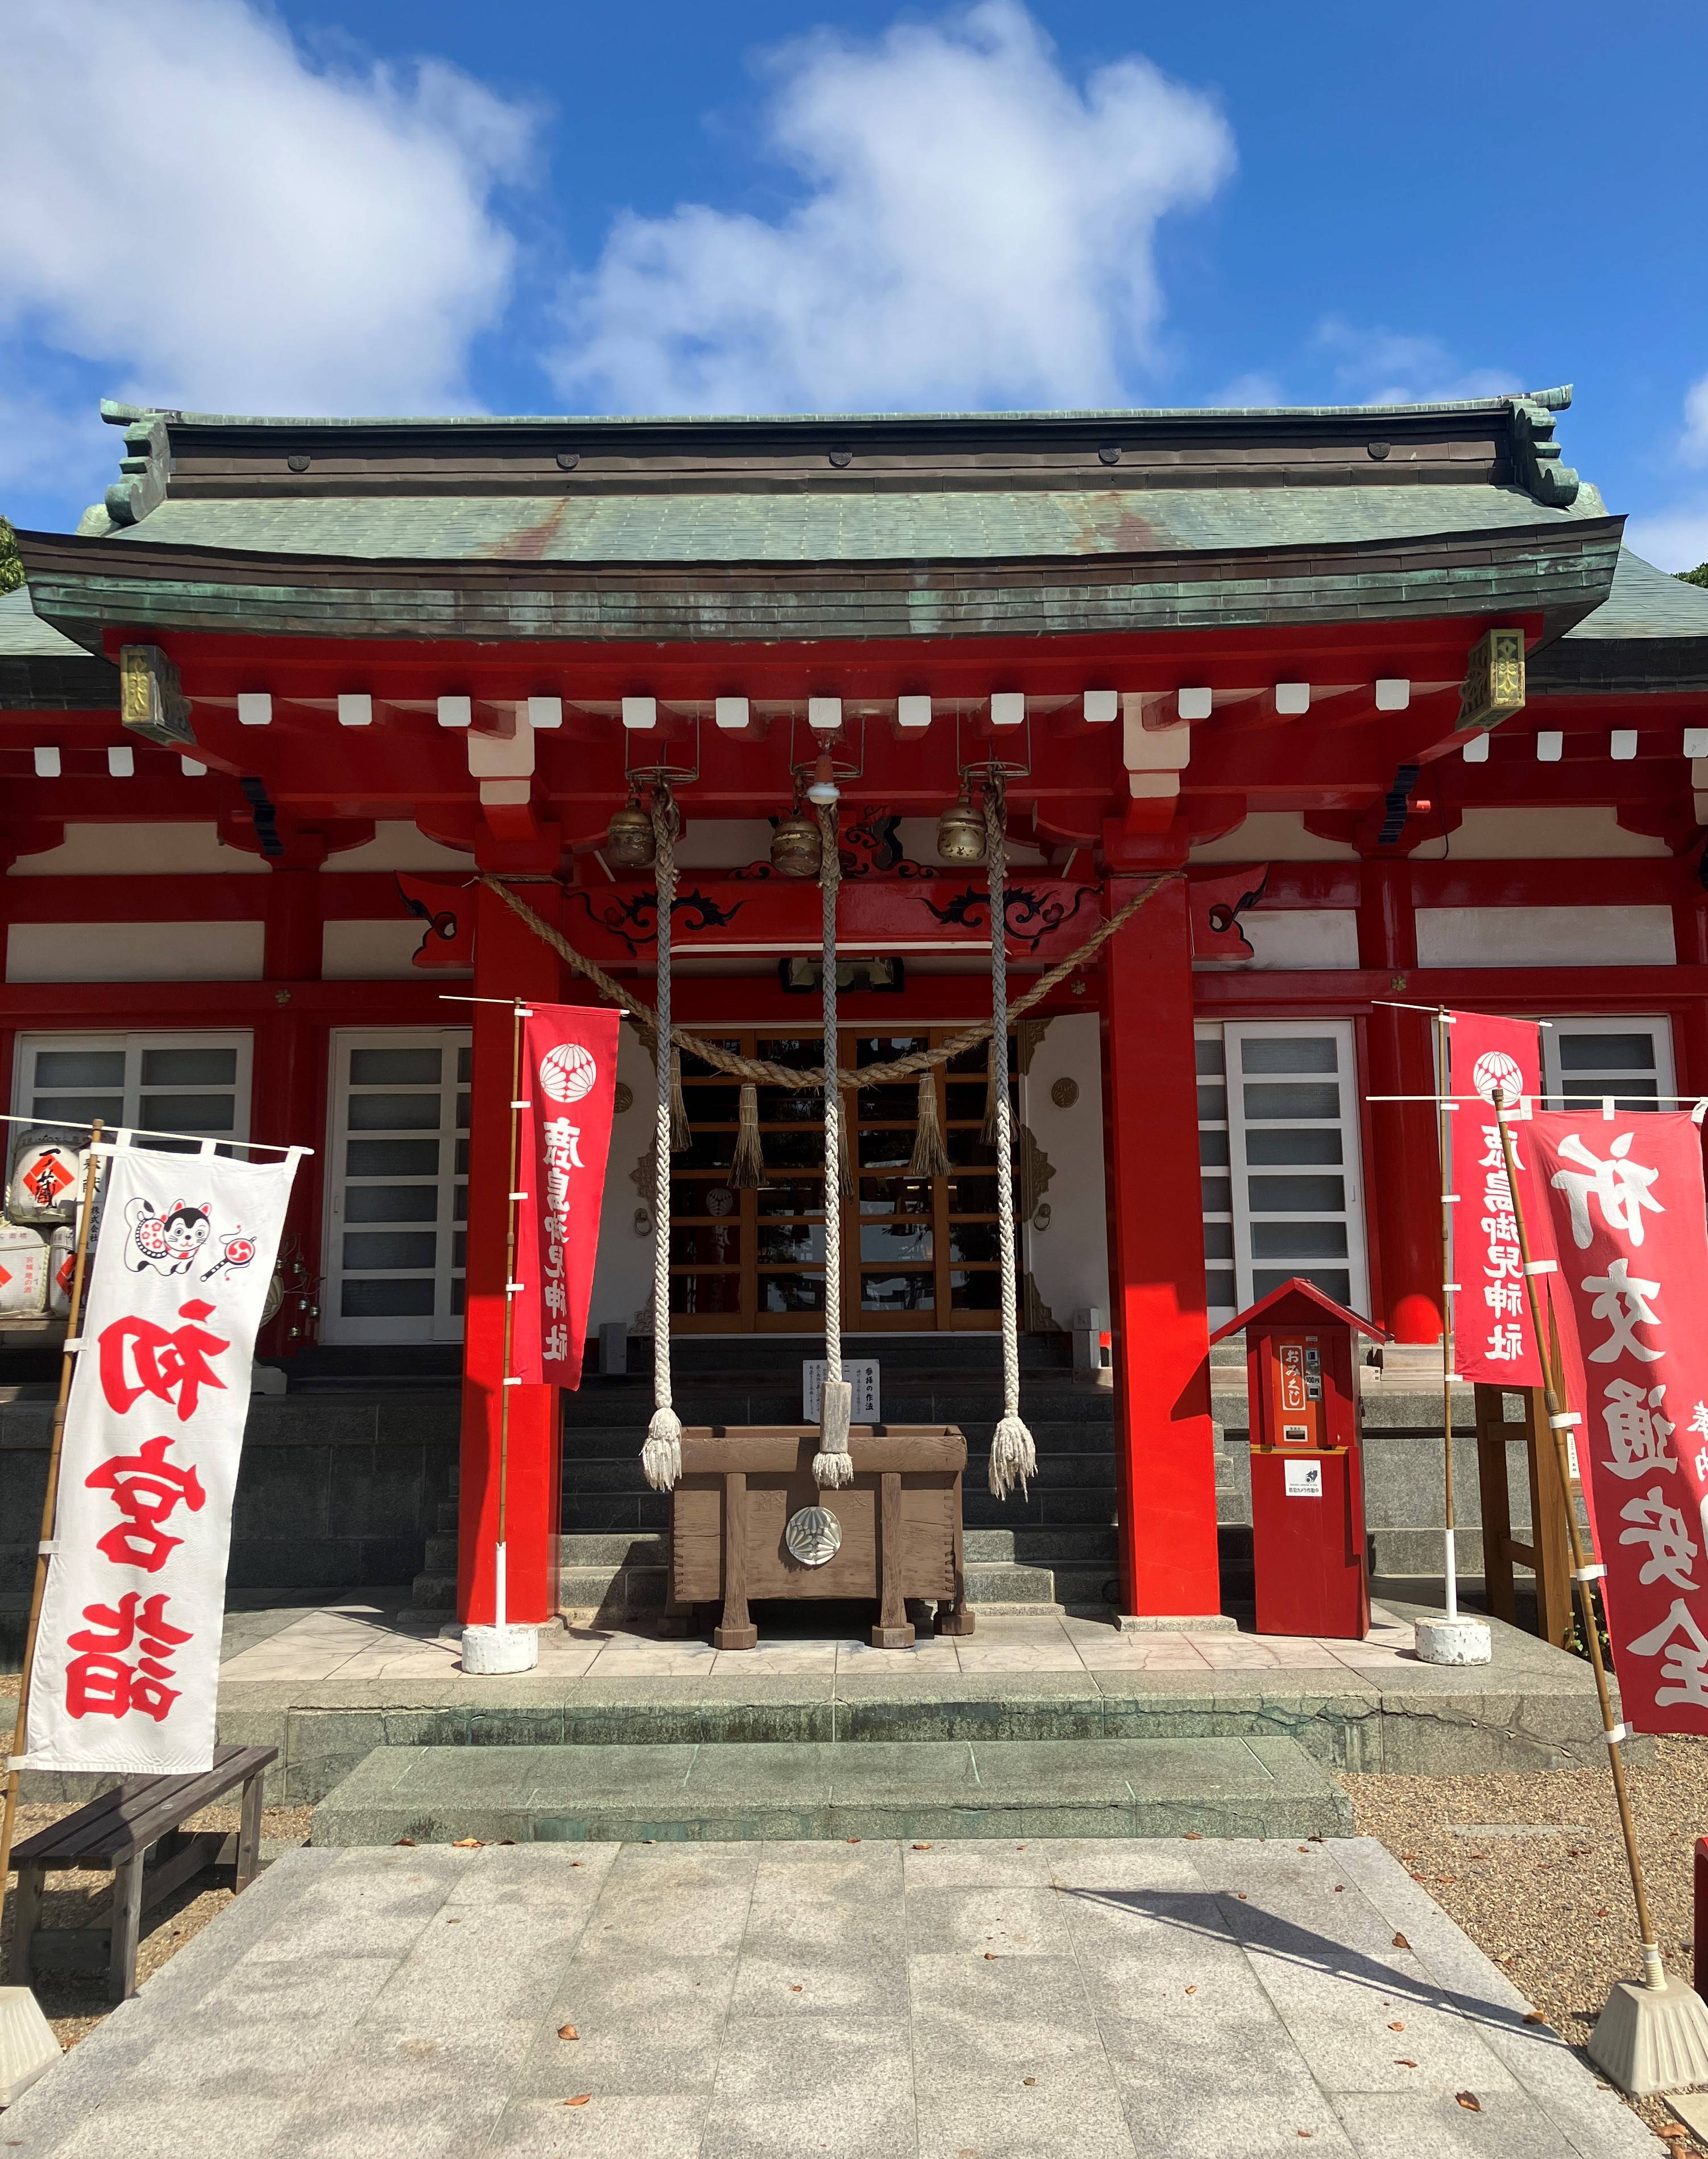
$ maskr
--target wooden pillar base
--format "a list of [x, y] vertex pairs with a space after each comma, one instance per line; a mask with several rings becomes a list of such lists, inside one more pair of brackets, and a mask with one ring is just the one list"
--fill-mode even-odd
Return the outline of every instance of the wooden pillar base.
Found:
[[739, 1625], [717, 1625], [712, 1631], [712, 1645], [717, 1650], [749, 1650], [758, 1648], [758, 1633], [756, 1624], [748, 1623]]
[[951, 1605], [939, 1602], [937, 1608], [934, 1631], [938, 1637], [964, 1638], [973, 1636], [976, 1629], [976, 1615], [961, 1602]]
[[898, 1625], [874, 1625], [870, 1631], [870, 1645], [875, 1649], [906, 1649], [914, 1645], [916, 1638], [914, 1627], [909, 1623]]

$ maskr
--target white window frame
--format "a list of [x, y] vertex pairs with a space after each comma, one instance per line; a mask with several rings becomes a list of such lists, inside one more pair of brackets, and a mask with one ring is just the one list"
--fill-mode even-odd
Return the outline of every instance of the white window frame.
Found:
[[[143, 1053], [157, 1049], [235, 1049], [233, 1124], [230, 1132], [211, 1136], [220, 1142], [242, 1142], [249, 1137], [252, 1103], [253, 1035], [250, 1030], [185, 1029], [149, 1031], [87, 1029], [72, 1031], [20, 1032], [15, 1039], [13, 1084], [13, 1112], [47, 1125], [54, 1121], [49, 1113], [35, 1120], [35, 1061], [41, 1053], [122, 1050], [125, 1059], [121, 1126], [133, 1132], [153, 1131], [140, 1126]], [[150, 1092], [225, 1092], [223, 1088], [152, 1089]], [[106, 1092], [100, 1088], [78, 1090], [84, 1094]]]
[[[1566, 1108], [1568, 1087], [1576, 1105], [1586, 1109], [1598, 1106], [1603, 1093], [1589, 1095], [1586, 1084], [1575, 1074], [1569, 1079], [1560, 1068], [1559, 1037], [1562, 1032], [1589, 1036], [1648, 1033], [1655, 1048], [1654, 1077], [1659, 1099], [1655, 1106], [1664, 1111], [1680, 1106], [1668, 1099], [1676, 1088], [1670, 1020], [1666, 1015], [1555, 1016], [1540, 1029], [1545, 1105], [1551, 1111]], [[1607, 1075], [1605, 1082], [1590, 1081], [1617, 1099], [1620, 1092], [1615, 1075]]]
[[1332, 1213], [1297, 1213], [1280, 1219], [1302, 1222], [1330, 1221], [1346, 1224], [1350, 1308], [1364, 1314], [1369, 1310], [1368, 1230], [1363, 1194], [1362, 1136], [1356, 1032], [1351, 1020], [1299, 1020], [1224, 1023], [1222, 1030], [1226, 1079], [1235, 1271], [1240, 1311], [1255, 1302], [1248, 1179], [1254, 1172], [1247, 1158], [1243, 1083], [1246, 1077], [1240, 1051], [1246, 1039], [1329, 1036], [1340, 1045], [1334, 1079], [1338, 1090], [1339, 1116], [1334, 1120], [1286, 1119], [1287, 1125], [1338, 1130], [1342, 1135], [1346, 1208]]
[[[456, 1195], [468, 1178], [456, 1168], [456, 1096], [468, 1087], [457, 1078], [458, 1052], [470, 1046], [473, 1034], [468, 1028], [334, 1029], [329, 1044], [328, 1146], [323, 1229], [320, 1339], [329, 1345], [460, 1343], [463, 1334], [463, 1315], [454, 1308], [454, 1287], [465, 1274], [455, 1258], [457, 1236], [467, 1228], [456, 1216]], [[394, 1175], [372, 1180], [383, 1184], [436, 1183], [439, 1205], [432, 1223], [406, 1225], [435, 1231], [437, 1261], [432, 1270], [385, 1269], [386, 1278], [432, 1278], [436, 1284], [432, 1313], [354, 1318], [341, 1313], [344, 1281], [363, 1279], [365, 1270], [347, 1270], [344, 1265], [344, 1201], [351, 1181], [346, 1169], [346, 1142], [352, 1138], [426, 1138], [426, 1132], [351, 1132], [348, 1116], [350, 1090], [347, 1078], [350, 1053], [367, 1049], [441, 1048], [439, 1170], [435, 1179]], [[400, 1091], [428, 1091], [423, 1083], [397, 1083]]]
[[[1212, 1332], [1229, 1321], [1251, 1301], [1239, 1296], [1237, 1233], [1230, 1210], [1213, 1209], [1203, 1204], [1202, 1186], [1207, 1177], [1225, 1175], [1231, 1190], [1234, 1173], [1231, 1161], [1232, 1142], [1229, 1136], [1229, 1164], [1225, 1172], [1203, 1164], [1200, 1146], [1201, 1215], [1204, 1227], [1227, 1225], [1234, 1250], [1230, 1260], [1206, 1256], [1205, 1274], [1225, 1272], [1231, 1265], [1235, 1273], [1236, 1302], [1229, 1306], [1209, 1302], [1207, 1292], [1207, 1322]], [[1224, 1056], [1223, 1085], [1226, 1095], [1226, 1048], [1222, 1023], [1198, 1021], [1194, 1025], [1194, 1041], [1214, 1041], [1222, 1047]], [[1217, 1119], [1198, 1117], [1198, 1133], [1213, 1132], [1229, 1133], [1227, 1118]], [[1200, 1091], [1209, 1080], [1209, 1075], [1195, 1074], [1195, 1085]]]

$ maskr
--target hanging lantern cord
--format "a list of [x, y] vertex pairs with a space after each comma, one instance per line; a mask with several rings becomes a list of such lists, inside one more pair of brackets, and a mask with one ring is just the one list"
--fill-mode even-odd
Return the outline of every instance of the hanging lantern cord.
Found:
[[1024, 1494], [1036, 1470], [1036, 1445], [1019, 1412], [1019, 1358], [1017, 1270], [1012, 1176], [1012, 1125], [1008, 1085], [1008, 1013], [1006, 945], [1006, 811], [1000, 778], [993, 774], [986, 786], [985, 799], [991, 948], [992, 1017], [990, 1050], [991, 1090], [995, 1111], [1003, 1391], [1003, 1413], [993, 1436], [989, 1455], [988, 1487], [994, 1496], [1003, 1499], [1017, 1483]]
[[657, 914], [657, 1028], [652, 1044], [657, 1080], [655, 1157], [654, 1359], [655, 1410], [642, 1452], [642, 1468], [650, 1484], [660, 1491], [673, 1490], [681, 1471], [681, 1423], [673, 1406], [670, 1329], [670, 1236], [673, 1131], [671, 1024], [671, 928], [676, 878], [674, 850], [675, 809], [667, 784], [660, 781], [653, 789], [650, 813], [656, 851]]
[[812, 1465], [815, 1483], [821, 1489], [851, 1486], [854, 1475], [848, 1438], [851, 1418], [851, 1386], [844, 1380], [841, 1352], [841, 1159], [844, 1140], [839, 1085], [836, 914], [841, 874], [836, 805], [831, 802], [820, 806], [822, 840], [821, 859], [824, 1076], [824, 1228], [826, 1374], [821, 1402], [820, 1442]]

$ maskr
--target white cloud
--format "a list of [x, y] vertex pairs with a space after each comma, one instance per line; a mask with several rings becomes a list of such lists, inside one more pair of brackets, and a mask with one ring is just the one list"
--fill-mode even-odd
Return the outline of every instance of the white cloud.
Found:
[[1360, 404], [1434, 403], [1502, 395], [1525, 387], [1517, 372], [1509, 369], [1464, 366], [1443, 341], [1433, 336], [1397, 334], [1381, 328], [1359, 328], [1336, 317], [1320, 323], [1312, 341], [1317, 349], [1330, 358], [1332, 381], [1342, 401]]
[[1234, 168], [1232, 136], [1211, 102], [1134, 56], [1099, 70], [1080, 88], [1061, 71], [1047, 38], [1017, 0], [986, 0], [934, 25], [899, 24], [870, 43], [823, 33], [781, 49], [767, 63], [773, 85], [762, 147], [800, 176], [805, 199], [775, 221], [686, 204], [665, 217], [618, 219], [598, 266], [565, 296], [566, 338], [548, 362], [564, 393], [587, 410], [664, 411], [843, 410], [1121, 402], [1129, 370], [1146, 359], [1163, 307], [1155, 267], [1155, 230], [1167, 212], [1205, 201]]
[[1708, 500], [1694, 505], [1648, 515], [1633, 515], [1627, 524], [1625, 543], [1643, 558], [1669, 572], [1691, 569], [1708, 560]]
[[203, 409], [338, 413], [446, 410], [463, 402], [470, 340], [499, 317], [510, 287], [515, 243], [491, 208], [494, 188], [524, 172], [533, 117], [442, 62], [407, 69], [311, 65], [279, 20], [239, 0], [13, 0], [6, 10], [0, 133], [6, 144], [6, 213], [0, 223], [0, 327], [14, 340], [7, 370], [14, 378], [30, 344], [111, 367], [119, 395]]
[[1685, 453], [1695, 462], [1708, 462], [1708, 375], [1695, 382], [1686, 393], [1685, 406], [1686, 431], [1684, 443]]

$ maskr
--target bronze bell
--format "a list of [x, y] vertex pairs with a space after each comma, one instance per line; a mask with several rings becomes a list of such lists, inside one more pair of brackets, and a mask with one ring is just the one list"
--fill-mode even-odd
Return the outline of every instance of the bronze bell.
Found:
[[937, 852], [943, 862], [957, 865], [976, 865], [986, 860], [986, 835], [984, 813], [971, 804], [970, 782], [964, 781], [959, 800], [942, 812], [938, 823]]
[[822, 835], [817, 818], [805, 811], [798, 801], [789, 815], [777, 823], [769, 850], [772, 862], [780, 877], [803, 879], [815, 878], [820, 872], [822, 853]]
[[650, 813], [640, 805], [638, 790], [631, 791], [628, 803], [613, 814], [608, 828], [607, 858], [612, 867], [629, 869], [650, 867], [655, 861], [655, 840]]

